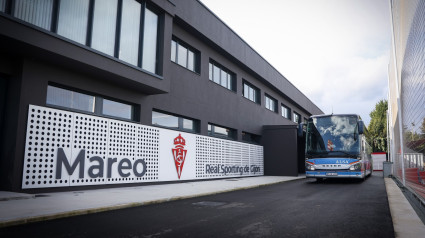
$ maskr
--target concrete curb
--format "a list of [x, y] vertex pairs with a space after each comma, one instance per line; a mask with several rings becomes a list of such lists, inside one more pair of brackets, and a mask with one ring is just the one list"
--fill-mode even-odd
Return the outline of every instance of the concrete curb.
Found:
[[23, 199], [30, 199], [35, 198], [35, 195], [33, 194], [20, 193], [10, 192], [0, 192], [0, 201], [18, 200]]
[[135, 202], [95, 208], [87, 209], [76, 210], [64, 212], [53, 214], [36, 216], [23, 218], [12, 220], [4, 221], [0, 221], [0, 228], [31, 223], [69, 217], [96, 213], [128, 208], [161, 203], [204, 196], [212, 195], [229, 192], [249, 189], [272, 185], [287, 182], [301, 179], [305, 179], [305, 177], [300, 177], [287, 180], [249, 186], [236, 187], [236, 188], [221, 190], [216, 191], [190, 195], [173, 197], [166, 199], [160, 199], [142, 202]]
[[390, 178], [385, 178], [385, 183], [391, 215], [394, 227], [395, 237], [404, 238], [412, 238], [416, 237], [420, 238], [424, 237], [425, 231], [425, 226], [420, 219], [395, 182]]

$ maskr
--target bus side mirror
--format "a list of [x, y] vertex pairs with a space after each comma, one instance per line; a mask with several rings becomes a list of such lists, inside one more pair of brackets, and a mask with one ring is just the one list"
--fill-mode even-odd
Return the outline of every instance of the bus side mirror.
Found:
[[302, 137], [303, 135], [304, 130], [304, 126], [305, 124], [304, 123], [300, 123], [298, 126], [297, 133], [298, 137]]
[[358, 130], [359, 134], [363, 134], [364, 132], [364, 125], [363, 121], [358, 121]]

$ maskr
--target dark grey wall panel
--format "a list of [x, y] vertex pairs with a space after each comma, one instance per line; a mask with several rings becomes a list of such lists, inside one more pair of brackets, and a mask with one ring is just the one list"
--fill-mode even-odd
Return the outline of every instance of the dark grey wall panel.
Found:
[[262, 143], [264, 147], [264, 171], [265, 175], [280, 176], [298, 176], [297, 142], [297, 130], [296, 126], [265, 126], [263, 129], [263, 141]]

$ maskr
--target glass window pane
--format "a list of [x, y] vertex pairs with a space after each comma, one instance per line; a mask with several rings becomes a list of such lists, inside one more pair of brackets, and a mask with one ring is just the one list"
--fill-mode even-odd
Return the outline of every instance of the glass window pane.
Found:
[[154, 125], [166, 127], [176, 129], [178, 129], [178, 117], [158, 112], [153, 111], [152, 114], [152, 124]]
[[215, 126], [214, 127], [214, 134], [220, 136], [224, 136], [229, 137], [230, 133], [229, 135], [230, 130], [226, 128]]
[[286, 118], [288, 118], [288, 109], [286, 107], [282, 106], [282, 116]]
[[58, 34], [82, 44], [86, 44], [87, 25], [88, 17], [89, 4], [89, 0], [61, 0], [60, 5], [58, 23], [58, 28], [57, 32]]
[[209, 79], [212, 80], [213, 80], [213, 67], [211, 63], [209, 63]]
[[245, 98], [249, 98], [249, 88], [247, 84], [244, 84], [244, 86], [243, 93]]
[[117, 0], [96, 0], [94, 8], [93, 25], [92, 38], [91, 47], [112, 56], [114, 55], [115, 37], [116, 24], [117, 6]]
[[157, 15], [148, 9], [145, 9], [144, 29], [143, 46], [142, 68], [152, 73], [156, 73], [156, 62], [157, 42], [158, 20], [158, 15]]
[[227, 88], [231, 90], [233, 90], [232, 87], [232, 76], [229, 74], [227, 74]]
[[3, 12], [5, 11], [5, 8], [6, 0], [0, 0], [0, 11]]
[[225, 71], [221, 70], [221, 86], [226, 87], [227, 85], [227, 73]]
[[52, 14], [53, 0], [15, 0], [14, 16], [17, 18], [30, 23], [47, 30], [51, 30], [51, 22]]
[[180, 45], [178, 45], [178, 64], [184, 67], [187, 67], [187, 49], [184, 47]]
[[176, 42], [172, 40], [171, 45], [171, 60], [174, 62], [176, 62], [176, 48], [177, 50]]
[[194, 71], [195, 60], [194, 53], [192, 51], [188, 50], [188, 63], [187, 68], [192, 71]]
[[296, 113], [294, 113], [293, 116], [293, 121], [296, 123], [300, 122], [299, 121], [299, 115]]
[[95, 97], [88, 95], [56, 87], [48, 85], [47, 94], [46, 104], [54, 105], [69, 108], [90, 112], [94, 113]]
[[183, 128], [189, 130], [194, 130], [194, 124], [193, 120], [185, 119], [183, 117]]
[[129, 63], [137, 66], [138, 62], [138, 56], [140, 28], [141, 4], [136, 1], [132, 0], [124, 0], [122, 3], [122, 13], [121, 26], [120, 39], [119, 58]]
[[249, 98], [251, 101], [255, 101], [254, 92], [253, 88], [249, 87]]
[[208, 124], [208, 135], [211, 136], [212, 134], [212, 125]]
[[213, 76], [214, 78], [214, 82], [219, 84], [220, 82], [220, 68], [216, 67], [218, 66], [213, 65], [214, 71]]
[[103, 103], [102, 114], [117, 117], [123, 118], [131, 120], [132, 118], [132, 112], [133, 107], [130, 105], [113, 101], [105, 99], [104, 98]]

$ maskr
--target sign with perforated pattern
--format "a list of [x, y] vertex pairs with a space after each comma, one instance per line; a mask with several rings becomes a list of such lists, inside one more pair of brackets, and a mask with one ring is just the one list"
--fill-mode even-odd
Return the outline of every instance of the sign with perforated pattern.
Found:
[[22, 188], [35, 188], [134, 183], [202, 179], [226, 177], [253, 176], [263, 175], [263, 147], [261, 146], [187, 133], [95, 116], [44, 107], [29, 105]]

